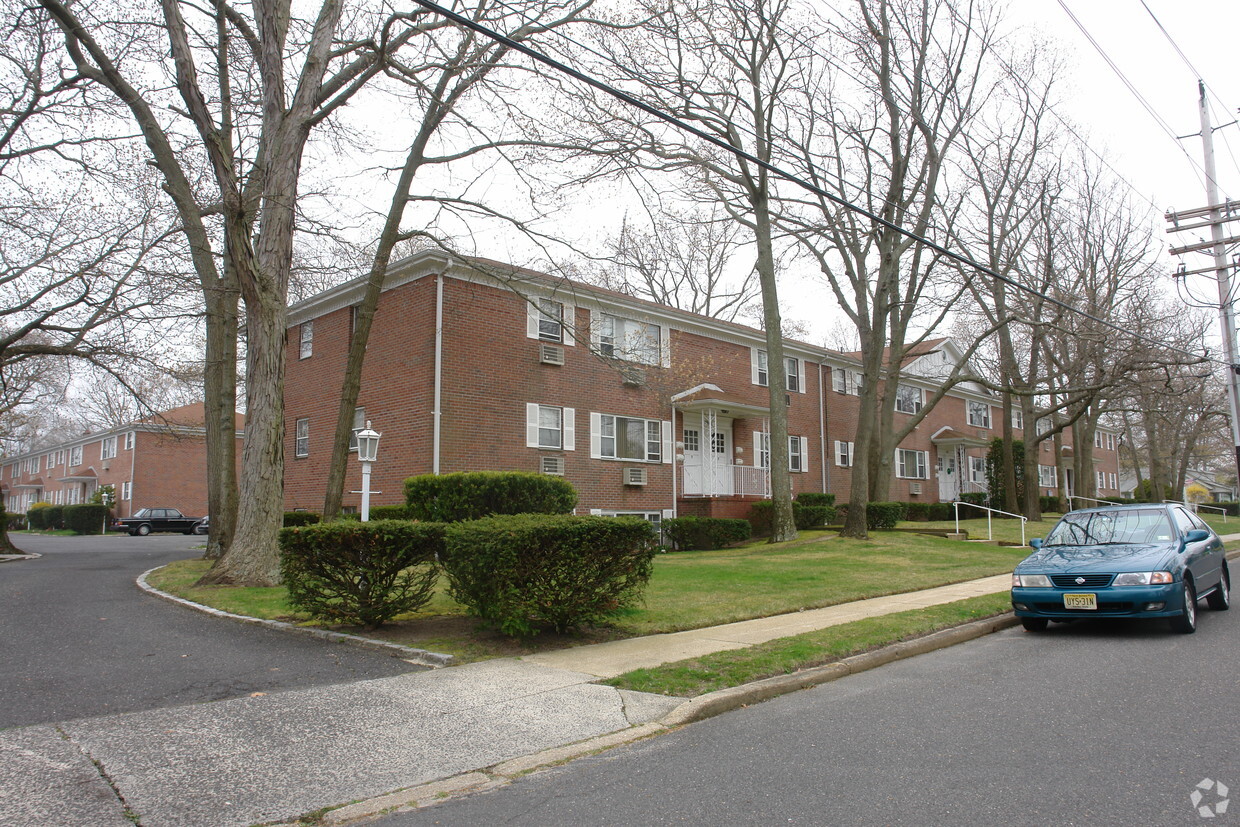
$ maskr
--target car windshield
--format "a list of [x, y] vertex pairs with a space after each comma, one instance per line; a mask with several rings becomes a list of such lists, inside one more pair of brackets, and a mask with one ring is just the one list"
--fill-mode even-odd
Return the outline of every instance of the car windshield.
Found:
[[1164, 509], [1125, 510], [1085, 512], [1065, 515], [1046, 537], [1043, 546], [1050, 546], [1116, 544], [1143, 544], [1169, 542], [1175, 537], [1174, 529]]

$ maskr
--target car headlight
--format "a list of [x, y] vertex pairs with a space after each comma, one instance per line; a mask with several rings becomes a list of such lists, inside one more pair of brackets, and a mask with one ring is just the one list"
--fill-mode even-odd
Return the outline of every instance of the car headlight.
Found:
[[1012, 587], [1051, 588], [1052, 584], [1048, 576], [1039, 574], [1019, 574], [1013, 573]]
[[1137, 572], [1121, 573], [1116, 576], [1113, 582], [1113, 586], [1133, 586], [1163, 584], [1169, 584], [1174, 581], [1171, 573], [1164, 571], [1157, 571], [1153, 572]]

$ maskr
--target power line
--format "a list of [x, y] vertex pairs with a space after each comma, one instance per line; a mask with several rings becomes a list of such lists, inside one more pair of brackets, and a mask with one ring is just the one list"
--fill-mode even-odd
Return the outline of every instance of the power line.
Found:
[[646, 113], [717, 148], [734, 155], [837, 205], [860, 215], [882, 227], [917, 242], [946, 258], [1059, 308], [1118, 332], [1194, 359], [1203, 359], [1201, 355], [1154, 339], [1082, 310], [1066, 302], [1028, 287], [938, 243], [920, 236], [862, 207], [802, 179], [790, 172], [734, 146], [719, 138], [625, 92], [588, 75], [541, 52], [430, 0], [413, 0], [419, 5], [442, 16], [451, 21], [483, 35], [548, 67]]

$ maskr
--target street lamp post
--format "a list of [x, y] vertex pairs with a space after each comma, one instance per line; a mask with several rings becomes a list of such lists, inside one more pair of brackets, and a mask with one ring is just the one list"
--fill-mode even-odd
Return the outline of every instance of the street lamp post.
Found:
[[371, 485], [371, 464], [376, 461], [378, 445], [381, 434], [371, 429], [371, 421], [366, 421], [366, 427], [357, 433], [358, 459], [362, 464], [361, 513], [360, 518], [364, 523], [369, 520]]

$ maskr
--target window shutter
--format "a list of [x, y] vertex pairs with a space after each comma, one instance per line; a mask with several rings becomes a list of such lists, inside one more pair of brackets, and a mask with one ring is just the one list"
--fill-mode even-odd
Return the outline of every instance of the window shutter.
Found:
[[592, 349], [598, 354], [600, 346], [601, 324], [601, 312], [593, 308], [589, 309], [590, 323], [589, 340]]
[[808, 457], [808, 437], [797, 437], [800, 443], [800, 452], [801, 472], [804, 473], [808, 471], [809, 464]]
[[755, 348], [751, 348], [751, 383], [755, 385], [759, 385], [759, 373], [758, 350]]
[[574, 306], [567, 303], [563, 303], [562, 318], [563, 334], [562, 339], [564, 345], [571, 346], [575, 346], [576, 342], [575, 335], [575, 327], [576, 321], [575, 317], [576, 309]]
[[673, 425], [671, 421], [662, 421], [662, 459], [663, 463], [668, 464], [674, 462], [673, 439]]
[[562, 409], [562, 433], [563, 449], [567, 451], [575, 450], [575, 409], [566, 407]]
[[799, 392], [803, 394], [806, 393], [806, 378], [805, 359], [797, 359], [798, 371], [798, 384]]
[[752, 464], [756, 467], [766, 467], [761, 465], [762, 430], [754, 430], [752, 433], [752, 447], [753, 455]]
[[670, 347], [670, 327], [665, 323], [660, 326], [660, 363], [663, 368], [671, 368]]
[[527, 447], [532, 447], [537, 448], [539, 445], [539, 410], [540, 406], [536, 403], [526, 403], [526, 409]]
[[527, 315], [527, 323], [526, 334], [527, 338], [535, 339], [539, 339], [539, 326], [540, 312], [537, 305], [537, 298], [533, 296], [525, 297]]
[[593, 458], [601, 458], [601, 415], [596, 412], [590, 412], [590, 456]]

